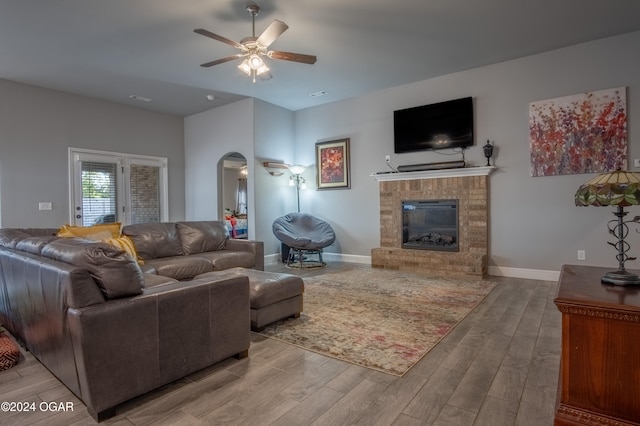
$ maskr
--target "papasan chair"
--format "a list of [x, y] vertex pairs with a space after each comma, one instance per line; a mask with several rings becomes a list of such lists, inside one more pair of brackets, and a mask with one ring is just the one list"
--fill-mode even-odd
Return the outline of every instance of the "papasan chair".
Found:
[[[328, 223], [318, 218], [306, 213], [290, 213], [276, 219], [273, 223], [272, 227], [274, 235], [280, 241], [288, 248], [289, 252], [286, 257], [287, 266], [300, 267], [321, 267], [326, 265], [322, 258], [322, 249], [334, 243], [336, 237], [333, 229]], [[318, 261], [307, 260], [306, 256], [318, 254]]]

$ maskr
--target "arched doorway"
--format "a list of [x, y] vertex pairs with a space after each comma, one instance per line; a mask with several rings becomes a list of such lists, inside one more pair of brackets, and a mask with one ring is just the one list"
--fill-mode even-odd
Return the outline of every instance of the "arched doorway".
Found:
[[232, 238], [248, 238], [248, 221], [247, 217], [248, 211], [247, 182], [248, 173], [246, 158], [241, 154], [237, 152], [233, 152], [224, 156], [220, 161], [218, 166], [219, 172], [219, 199], [218, 205], [220, 210], [219, 215], [225, 222]]

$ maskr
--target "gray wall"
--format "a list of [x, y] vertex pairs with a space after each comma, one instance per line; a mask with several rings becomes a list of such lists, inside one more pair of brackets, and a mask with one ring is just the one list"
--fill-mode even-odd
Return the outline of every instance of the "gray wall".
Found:
[[[181, 117], [149, 112], [140, 109], [27, 85], [0, 79], [0, 227], [57, 227], [69, 221], [69, 191], [68, 152], [69, 147], [164, 157], [168, 157], [169, 175], [169, 220], [184, 220], [184, 123]], [[42, 201], [51, 201], [54, 209], [50, 211], [38, 211], [38, 205]]]
[[[246, 157], [248, 170], [252, 170], [254, 166], [254, 156], [253, 99], [246, 99], [237, 102], [200, 113], [185, 118], [185, 205], [187, 220], [221, 220], [218, 192], [220, 191], [221, 161], [228, 153], [237, 152]], [[249, 239], [255, 239], [255, 207], [253, 202], [255, 180], [250, 174], [247, 178]]]
[[218, 161], [231, 152], [238, 152], [246, 158], [249, 173], [247, 177], [249, 238], [261, 240], [265, 243], [265, 254], [275, 254], [278, 249], [277, 241], [270, 230], [273, 219], [295, 208], [295, 193], [287, 186], [288, 174], [278, 177], [271, 176], [261, 164], [265, 161], [282, 161], [286, 163], [294, 159], [293, 130], [293, 112], [255, 99], [246, 99], [185, 118], [186, 185], [185, 191], [187, 219], [192, 220], [217, 219], [218, 205], [217, 191], [219, 174], [217, 169]]
[[[378, 184], [369, 174], [386, 169], [384, 155], [391, 154], [394, 165], [453, 160], [459, 157], [445, 157], [433, 153], [393, 154], [393, 110], [468, 96], [475, 99], [476, 127], [476, 146], [468, 150], [467, 159], [477, 165], [485, 164], [481, 146], [489, 139], [496, 144], [495, 162], [498, 169], [490, 178], [490, 263], [492, 272], [516, 276], [529, 270], [558, 271], [564, 263], [577, 263], [577, 249], [586, 249], [586, 264], [617, 267], [615, 251], [605, 242], [611, 240], [605, 225], [613, 216], [610, 208], [576, 207], [573, 200], [578, 187], [595, 175], [531, 177], [529, 169], [528, 115], [530, 102], [627, 85], [630, 167], [634, 157], [640, 157], [640, 55], [636, 54], [640, 41], [640, 32], [620, 36], [397, 87], [356, 98], [295, 112], [296, 161], [308, 165], [315, 163], [314, 144], [318, 141], [351, 137], [352, 186], [350, 190], [306, 191], [303, 209], [330, 221], [338, 233], [337, 245], [327, 251], [368, 256], [372, 247], [379, 247], [379, 215]], [[629, 239], [633, 254], [640, 255], [640, 234], [632, 232]], [[640, 268], [640, 260], [627, 263], [627, 267]], [[640, 214], [640, 208], [631, 207], [631, 214]], [[313, 168], [308, 180], [315, 181]]]
[[279, 247], [279, 241], [273, 236], [272, 225], [274, 219], [292, 211], [296, 211], [295, 189], [287, 185], [290, 173], [285, 169], [282, 176], [271, 176], [263, 166], [263, 161], [272, 161], [292, 164], [295, 157], [295, 149], [293, 133], [293, 112], [265, 102], [255, 100], [255, 156], [256, 160], [254, 172], [256, 184], [255, 200], [256, 210], [256, 238], [264, 242], [266, 254], [278, 253]]

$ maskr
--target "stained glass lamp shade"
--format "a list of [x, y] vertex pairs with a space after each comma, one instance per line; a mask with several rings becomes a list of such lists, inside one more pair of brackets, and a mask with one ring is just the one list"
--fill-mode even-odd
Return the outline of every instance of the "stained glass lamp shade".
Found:
[[627, 260], [634, 260], [636, 257], [630, 257], [626, 254], [630, 247], [625, 239], [629, 232], [628, 223], [640, 223], [640, 217], [636, 216], [631, 220], [625, 221], [624, 217], [628, 214], [624, 211], [624, 207], [640, 204], [640, 174], [621, 170], [602, 174], [581, 185], [575, 195], [575, 202], [577, 206], [616, 206], [617, 210], [613, 213], [616, 218], [608, 223], [609, 233], [618, 239], [615, 243], [607, 242], [619, 252], [616, 256], [619, 266], [617, 271], [608, 272], [602, 277], [601, 282], [617, 285], [635, 285], [640, 284], [640, 277], [627, 271], [624, 265]]

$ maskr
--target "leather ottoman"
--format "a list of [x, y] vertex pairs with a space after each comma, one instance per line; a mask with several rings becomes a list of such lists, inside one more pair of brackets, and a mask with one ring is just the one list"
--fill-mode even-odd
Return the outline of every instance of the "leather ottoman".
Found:
[[302, 278], [291, 274], [268, 272], [238, 267], [220, 271], [216, 271], [200, 274], [195, 278], [218, 277], [238, 275], [248, 276], [250, 285], [250, 295], [251, 329], [258, 332], [263, 330], [266, 326], [276, 321], [290, 317], [299, 317], [303, 307], [303, 300], [304, 284]]

